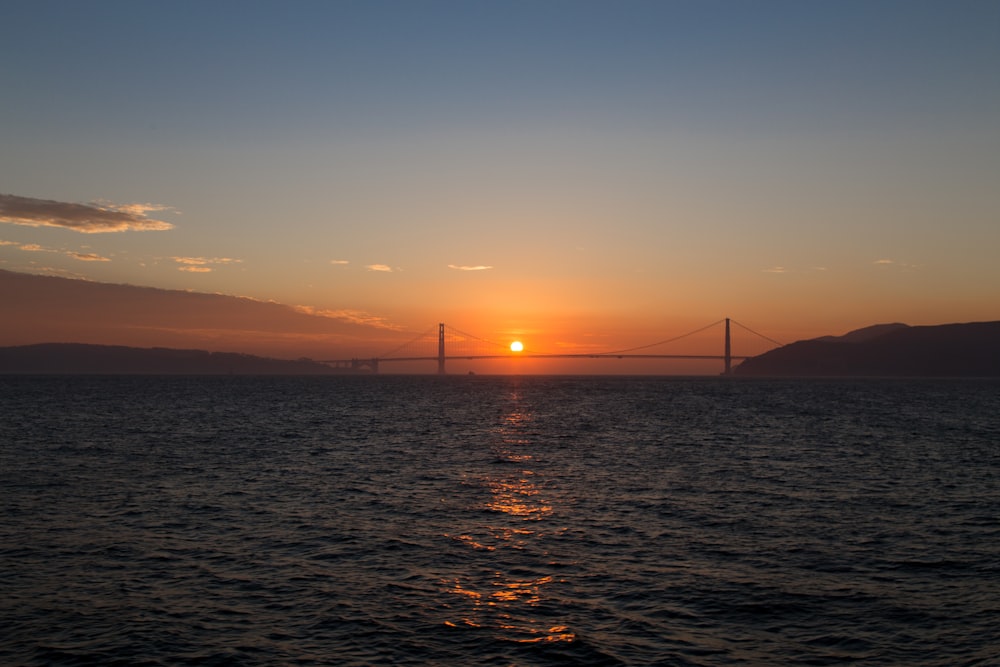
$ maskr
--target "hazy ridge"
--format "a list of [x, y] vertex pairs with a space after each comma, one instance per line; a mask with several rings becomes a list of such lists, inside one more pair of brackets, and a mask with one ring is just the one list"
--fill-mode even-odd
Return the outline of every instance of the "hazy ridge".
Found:
[[278, 359], [352, 357], [357, 349], [371, 346], [391, 348], [398, 344], [388, 330], [343, 318], [318, 315], [307, 310], [280, 303], [230, 295], [97, 282], [61, 277], [27, 274], [0, 269], [0, 303], [3, 307], [4, 320], [0, 332], [0, 346], [17, 346], [56, 342], [66, 342], [146, 348], [162, 348], [192, 350], [222, 350]]
[[243, 354], [160, 348], [146, 348], [68, 343], [48, 343], [0, 348], [0, 374], [58, 374], [213, 375], [237, 374], [244, 375], [317, 375], [338, 372], [326, 365], [309, 359], [285, 360]]

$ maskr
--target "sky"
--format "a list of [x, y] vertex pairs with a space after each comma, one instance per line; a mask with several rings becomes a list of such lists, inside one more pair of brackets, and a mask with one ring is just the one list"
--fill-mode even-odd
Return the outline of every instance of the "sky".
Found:
[[[743, 1], [495, 1], [73, 2], [3, 0], [0, 59], [0, 270], [90, 281], [244, 297], [369, 327], [375, 348], [444, 322], [490, 340], [522, 339], [531, 351], [617, 349], [659, 340], [729, 317], [784, 342], [888, 322], [927, 324], [1000, 319], [1000, 5], [992, 0]], [[369, 353], [353, 338], [348, 353]], [[331, 352], [346, 345], [332, 336]]]

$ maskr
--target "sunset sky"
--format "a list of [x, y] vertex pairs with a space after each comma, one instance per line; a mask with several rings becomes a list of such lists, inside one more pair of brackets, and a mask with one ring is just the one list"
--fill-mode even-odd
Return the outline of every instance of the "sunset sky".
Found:
[[[0, 270], [245, 297], [369, 328], [373, 339], [404, 339], [442, 321], [492, 340], [522, 339], [530, 350], [614, 349], [666, 338], [729, 316], [784, 342], [892, 321], [922, 324], [1000, 319], [1000, 2], [983, 1], [517, 1], [67, 2], [5, 0], [0, 7]], [[360, 338], [329, 344], [350, 354], [367, 353]]]

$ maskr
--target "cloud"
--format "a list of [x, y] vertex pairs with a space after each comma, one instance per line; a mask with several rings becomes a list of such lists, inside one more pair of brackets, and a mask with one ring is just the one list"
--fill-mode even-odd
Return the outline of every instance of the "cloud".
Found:
[[801, 267], [789, 269], [788, 267], [778, 265], [768, 268], [762, 269], [762, 272], [776, 274], [799, 273], [805, 273], [810, 271], [815, 272], [826, 272], [829, 270], [826, 266]]
[[0, 242], [0, 245], [18, 245], [20, 250], [30, 252], [41, 252], [58, 254], [62, 254], [77, 260], [82, 261], [110, 262], [110, 259], [93, 253], [86, 253], [75, 251], [64, 250], [48, 248], [37, 244], [20, 244], [9, 242]]
[[403, 328], [390, 323], [386, 318], [370, 314], [362, 311], [347, 309], [334, 310], [330, 309], [321, 309], [310, 306], [303, 306], [292, 306], [293, 310], [308, 315], [327, 318], [389, 330], [397, 331]]
[[194, 257], [184, 257], [177, 256], [170, 258], [179, 263], [193, 265], [222, 264], [241, 263], [243, 260], [231, 258], [216, 258]]
[[918, 269], [919, 265], [899, 261], [891, 259], [883, 259], [874, 260], [873, 264], [875, 265], [888, 267], [891, 266], [904, 271], [908, 271]]
[[107, 262], [111, 261], [110, 259], [93, 253], [84, 253], [71, 251], [67, 251], [65, 254], [80, 261], [88, 261]]
[[44, 267], [33, 266], [25, 272], [30, 275], [37, 275], [57, 277], [61, 277], [76, 280], [83, 282], [91, 282], [90, 278], [63, 268], [42, 266]]
[[155, 231], [173, 229], [173, 224], [147, 217], [147, 213], [152, 211], [173, 210], [169, 207], [151, 204], [119, 204], [103, 201], [86, 204], [80, 204], [0, 194], [0, 222], [36, 227], [55, 227], [68, 229], [82, 233], [96, 233], [134, 231]]
[[243, 262], [239, 259], [229, 258], [182, 257], [171, 257], [170, 259], [182, 265], [177, 269], [181, 271], [199, 273], [208, 273], [214, 270], [213, 265], [225, 265]]
[[365, 267], [370, 271], [383, 272], [394, 272], [393, 268], [387, 265], [381, 264], [372, 264]]
[[449, 264], [448, 268], [456, 270], [465, 271], [476, 271], [489, 270], [495, 268], [491, 266], [481, 265], [472, 266], [458, 265]]
[[338, 260], [334, 259], [336, 260], [330, 260], [330, 264], [337, 265], [345, 265], [349, 264], [349, 260]]

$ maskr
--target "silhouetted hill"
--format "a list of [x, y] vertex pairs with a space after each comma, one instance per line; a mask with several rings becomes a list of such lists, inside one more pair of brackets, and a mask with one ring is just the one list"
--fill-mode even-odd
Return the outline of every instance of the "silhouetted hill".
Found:
[[50, 343], [0, 348], [0, 374], [77, 374], [200, 375], [238, 374], [243, 375], [309, 375], [332, 374], [337, 372], [328, 366], [308, 359], [282, 360], [242, 354], [159, 348], [135, 348], [131, 347], [79, 344]]
[[827, 337], [796, 342], [746, 360], [734, 369], [735, 374], [741, 376], [859, 376], [878, 377], [1000, 377], [1000, 321], [931, 326], [879, 325], [863, 329], [838, 337]]
[[895, 330], [909, 328], [909, 325], [901, 323], [893, 323], [889, 324], [879, 324], [855, 330], [841, 336], [824, 336], [813, 340], [828, 342], [841, 342], [856, 343], [865, 342], [873, 339]]

